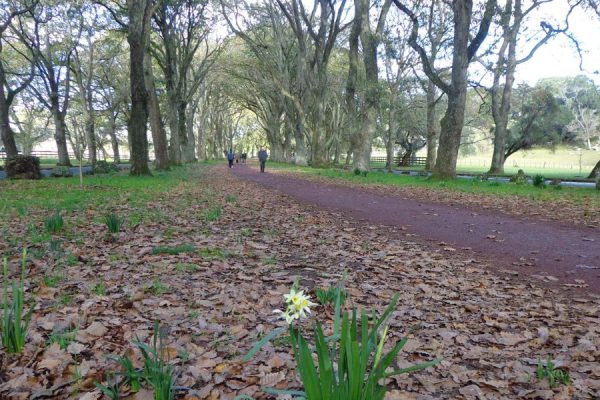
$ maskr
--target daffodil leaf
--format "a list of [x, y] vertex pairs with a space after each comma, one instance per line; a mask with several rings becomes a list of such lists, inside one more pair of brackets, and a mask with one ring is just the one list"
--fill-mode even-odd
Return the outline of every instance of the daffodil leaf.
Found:
[[287, 327], [280, 327], [270, 332], [254, 345], [251, 349], [242, 359], [243, 362], [247, 362], [267, 343], [287, 330]]

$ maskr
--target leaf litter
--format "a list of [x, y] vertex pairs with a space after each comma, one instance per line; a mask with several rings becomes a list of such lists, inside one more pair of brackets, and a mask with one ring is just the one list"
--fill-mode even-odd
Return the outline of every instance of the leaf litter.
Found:
[[[388, 399], [515, 399], [583, 399], [600, 397], [600, 297], [592, 295], [574, 297], [564, 289], [540, 286], [509, 274], [495, 275], [487, 271], [484, 264], [450, 248], [431, 249], [389, 233], [389, 229], [345, 219], [340, 214], [323, 211], [233, 177], [223, 168], [200, 169], [196, 177], [146, 204], [144, 212], [152, 218], [125, 227], [118, 238], [108, 241], [102, 224], [88, 223], [105, 211], [93, 207], [85, 212], [85, 222], [74, 212], [63, 215], [70, 230], [62, 237], [62, 252], [74, 255], [66, 266], [63, 257], [50, 257], [45, 243], [26, 243], [43, 255], [29, 262], [25, 298], [35, 297], [37, 302], [24, 354], [16, 356], [0, 352], [0, 398], [102, 398], [93, 382], [106, 382], [107, 373], [118, 370], [110, 355], [128, 355], [139, 368], [143, 362], [133, 340], [150, 341], [154, 319], [167, 329], [168, 357], [178, 370], [179, 399], [231, 399], [243, 393], [258, 399], [277, 398], [260, 391], [263, 386], [290, 389], [301, 387], [294, 371], [294, 360], [285, 341], [272, 341], [247, 364], [239, 359], [263, 336], [281, 324], [271, 310], [281, 307], [282, 295], [297, 278], [306, 290], [331, 286], [345, 278], [350, 305], [381, 311], [396, 291], [401, 293], [401, 302], [390, 318], [390, 333], [398, 338], [408, 335], [409, 341], [395, 364], [401, 367], [443, 356], [441, 365], [411, 375], [390, 378]], [[550, 389], [547, 382], [537, 380], [535, 373], [539, 361], [549, 358], [571, 376], [571, 385]], [[40, 222], [42, 213], [31, 212], [27, 216], [7, 222], [8, 237], [26, 238], [26, 224]], [[51, 333], [74, 332], [72, 340], [64, 350], [58, 343], [46, 344]], [[191, 244], [195, 250], [171, 254], [152, 254], [156, 246], [174, 247]], [[44, 285], [42, 277], [62, 269], [63, 277], [54, 288]], [[222, 212], [217, 220], [207, 221], [205, 211], [218, 206]], [[329, 319], [331, 310], [321, 305], [314, 310], [320, 319]], [[17, 255], [19, 250], [3, 240], [0, 250]], [[125, 203], [113, 212], [124, 215], [134, 211]], [[92, 289], [101, 280], [106, 293], [97, 294]], [[138, 399], [151, 395], [145, 390], [127, 398]], [[233, 193], [238, 199], [232, 204], [224, 199]]]

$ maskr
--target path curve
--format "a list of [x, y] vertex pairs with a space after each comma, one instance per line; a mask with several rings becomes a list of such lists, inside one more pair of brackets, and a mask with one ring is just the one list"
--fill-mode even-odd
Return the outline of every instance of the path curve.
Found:
[[518, 218], [487, 210], [474, 210], [432, 202], [409, 200], [394, 196], [336, 185], [332, 185], [270, 173], [261, 174], [254, 168], [241, 165], [231, 169], [234, 175], [293, 197], [303, 202], [340, 213], [360, 221], [398, 227], [405, 233], [416, 235], [439, 248], [440, 242], [449, 251], [471, 250], [479, 256], [489, 260], [493, 269], [514, 271], [532, 276], [547, 276], [544, 281], [551, 283], [585, 287], [584, 291], [600, 294], [600, 234], [598, 229], [568, 226], [557, 223]]

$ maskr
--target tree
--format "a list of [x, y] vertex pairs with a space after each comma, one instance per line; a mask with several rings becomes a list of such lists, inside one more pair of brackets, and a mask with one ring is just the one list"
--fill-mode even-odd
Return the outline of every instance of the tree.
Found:
[[19, 144], [24, 155], [30, 155], [35, 145], [52, 137], [52, 129], [49, 127], [51, 116], [44, 113], [44, 108], [39, 105], [29, 105], [26, 107], [20, 107], [18, 112], [11, 108], [11, 120], [16, 128], [15, 140]]
[[22, 42], [26, 44], [33, 55], [32, 61], [35, 65], [39, 78], [32, 82], [31, 89], [37, 99], [48, 109], [52, 116], [55, 130], [54, 136], [58, 153], [58, 165], [71, 166], [67, 146], [67, 134], [65, 118], [68, 110], [71, 98], [71, 88], [72, 58], [81, 34], [83, 19], [79, 6], [70, 2], [60, 1], [53, 4], [46, 4], [36, 8], [32, 14], [33, 24], [19, 23], [19, 29], [14, 31], [21, 37]]
[[329, 163], [327, 148], [326, 125], [326, 108], [328, 81], [327, 67], [338, 36], [344, 27], [341, 23], [346, 5], [346, 0], [337, 1], [333, 0], [315, 0], [311, 11], [307, 12], [302, 1], [298, 0], [291, 0], [287, 2], [276, 0], [277, 4], [287, 20], [293, 32], [297, 43], [296, 60], [296, 86], [293, 94], [293, 100], [298, 106], [296, 117], [302, 119], [297, 122], [297, 129], [307, 129], [307, 124], [302, 120], [310, 114], [314, 125], [311, 130], [309, 143], [311, 148], [311, 162], [313, 166], [323, 166]]
[[520, 85], [515, 92], [515, 105], [511, 123], [508, 131], [504, 154], [505, 160], [517, 151], [529, 149], [535, 146], [553, 146], [560, 143], [571, 141], [574, 139], [566, 128], [571, 118], [570, 112], [564, 105], [559, 98], [555, 97], [549, 89], [543, 86], [537, 86], [532, 88], [527, 85]]
[[365, 69], [365, 99], [362, 111], [361, 126], [355, 133], [354, 148], [353, 168], [362, 171], [368, 171], [369, 169], [372, 141], [375, 136], [377, 128], [377, 118], [379, 110], [380, 90], [378, 75], [379, 71], [377, 57], [377, 51], [387, 15], [391, 5], [391, 0], [384, 0], [380, 10], [379, 17], [375, 24], [375, 28], [371, 28], [371, 0], [355, 0], [355, 18], [360, 19], [360, 40], [363, 51], [363, 61]]
[[468, 84], [467, 74], [469, 66], [488, 33], [496, 7], [497, 0], [486, 0], [483, 13], [478, 23], [479, 28], [476, 34], [471, 37], [470, 33], [473, 16], [473, 4], [471, 0], [456, 0], [452, 2], [453, 21], [454, 25], [453, 36], [453, 55], [450, 82], [446, 82], [440, 74], [435, 72], [432, 68], [424, 48], [418, 43], [419, 25], [418, 17], [408, 8], [398, 0], [393, 0], [395, 5], [410, 18], [413, 28], [408, 42], [419, 55], [425, 73], [431, 81], [448, 96], [448, 104], [441, 122], [440, 142], [437, 154], [437, 162], [432, 174], [439, 178], [456, 178], [456, 164], [464, 120], [465, 103]]
[[[170, 129], [170, 156], [172, 164], [195, 161], [195, 145], [188, 140], [188, 132], [187, 109], [193, 95], [206, 75], [209, 66], [213, 61], [211, 56], [215, 54], [216, 46], [211, 49], [207, 39], [209, 31], [206, 14], [208, 4], [207, 0], [173, 0], [162, 2], [154, 15], [154, 19], [161, 41], [162, 46], [154, 44], [150, 48], [164, 74], [168, 100], [167, 111]], [[205, 57], [199, 60], [196, 56], [204, 43]]]
[[[6, 1], [0, 2], [0, 114], [0, 139], [4, 145], [5, 152], [8, 157], [17, 155], [18, 153], [13, 131], [10, 124], [10, 110], [16, 95], [22, 91], [29, 85], [32, 80], [34, 75], [32, 62], [26, 62], [30, 67], [29, 73], [22, 74], [15, 71], [10, 71], [9, 61], [19, 54], [18, 49], [13, 49], [12, 56], [8, 56], [4, 46], [6, 38], [5, 33], [11, 26], [15, 18], [19, 18], [32, 12], [37, 5], [38, 0], [26, 2], [18, 1]], [[11, 42], [10, 46], [14, 46]]]
[[520, 35], [527, 17], [540, 8], [548, 0], [535, 0], [523, 10], [522, 0], [507, 0], [500, 17], [500, 26], [502, 35], [497, 52], [497, 60], [493, 66], [487, 66], [493, 73], [493, 84], [490, 89], [492, 104], [492, 114], [494, 121], [494, 148], [491, 166], [489, 173], [503, 173], [505, 160], [504, 154], [507, 137], [512, 91], [515, 79], [515, 71], [517, 66], [531, 59], [539, 48], [553, 37], [560, 33], [564, 33], [566, 29], [556, 29], [546, 22], [540, 24], [542, 31], [541, 38], [532, 45], [528, 53], [522, 59], [517, 59], [517, 47], [520, 41]]

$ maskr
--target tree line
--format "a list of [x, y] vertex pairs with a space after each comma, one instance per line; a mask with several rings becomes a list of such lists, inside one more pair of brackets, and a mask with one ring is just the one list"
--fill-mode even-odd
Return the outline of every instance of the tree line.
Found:
[[490, 173], [503, 173], [505, 159], [519, 150], [568, 142], [594, 149], [600, 145], [598, 108], [600, 97], [597, 85], [585, 76], [542, 80], [532, 87], [517, 83], [518, 66], [528, 62], [543, 45], [560, 37], [581, 49], [569, 29], [571, 14], [581, 7], [600, 17], [598, 5], [594, 0], [570, 1], [561, 19], [536, 21], [559, 2], [550, 0], [425, 1], [375, 0], [266, 0], [262, 2], [223, 0], [0, 0], [0, 136], [7, 156], [30, 152], [35, 143], [52, 138], [56, 143], [60, 165], [70, 165], [68, 144], [79, 159], [86, 151], [92, 165], [100, 156], [119, 160], [121, 145], [128, 144], [133, 175], [149, 174], [151, 157], [157, 170], [201, 159], [220, 158], [230, 146], [247, 152], [267, 143], [273, 159], [303, 165], [324, 166], [344, 162], [359, 170], [368, 170], [373, 146], [385, 147], [390, 168], [399, 150], [406, 160], [425, 147], [427, 151], [426, 169], [441, 178], [455, 177], [458, 153], [481, 140], [493, 144]]

